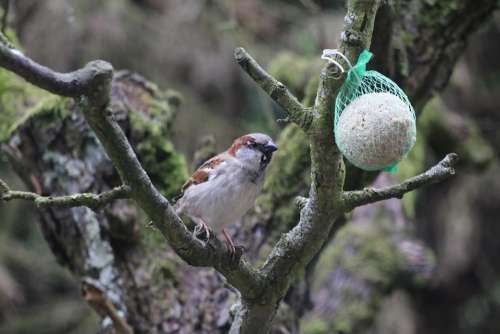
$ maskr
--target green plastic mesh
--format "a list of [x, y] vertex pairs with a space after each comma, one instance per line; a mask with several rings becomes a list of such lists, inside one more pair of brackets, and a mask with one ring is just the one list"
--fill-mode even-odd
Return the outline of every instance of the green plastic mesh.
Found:
[[[336, 99], [334, 114], [334, 131], [337, 145], [345, 157], [355, 166], [367, 171], [382, 170], [393, 172], [397, 171], [397, 163], [403, 159], [415, 143], [416, 137], [416, 131], [415, 112], [406, 94], [390, 79], [378, 72], [372, 70], [367, 71], [366, 66], [373, 55], [368, 50], [364, 50], [360, 55], [356, 64], [349, 71], [346, 79]], [[346, 110], [350, 113], [357, 113], [357, 108], [366, 114], [353, 115], [359, 116], [360, 121], [354, 125], [339, 121]], [[354, 137], [352, 131], [362, 131], [366, 131]], [[399, 112], [399, 120], [394, 119], [394, 112]], [[398, 98], [402, 103], [388, 96], [387, 93]], [[346, 114], [344, 118], [350, 117], [351, 122], [354, 117]], [[373, 121], [365, 123], [365, 117]], [[338, 129], [340, 123], [345, 129]], [[371, 142], [369, 144], [362, 142], [363, 140]], [[383, 152], [393, 152], [387, 153], [385, 158]], [[386, 93], [386, 94], [372, 94], [374, 93]], [[351, 105], [353, 101], [357, 103]]]

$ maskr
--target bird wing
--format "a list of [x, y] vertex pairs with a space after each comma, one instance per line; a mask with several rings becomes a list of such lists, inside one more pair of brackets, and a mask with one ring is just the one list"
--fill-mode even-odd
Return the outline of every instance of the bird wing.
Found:
[[190, 186], [199, 184], [207, 181], [214, 178], [220, 174], [217, 171], [217, 167], [226, 162], [222, 154], [218, 155], [213, 157], [202, 164], [181, 187], [181, 193], [177, 196], [175, 200], [181, 199], [185, 192]]

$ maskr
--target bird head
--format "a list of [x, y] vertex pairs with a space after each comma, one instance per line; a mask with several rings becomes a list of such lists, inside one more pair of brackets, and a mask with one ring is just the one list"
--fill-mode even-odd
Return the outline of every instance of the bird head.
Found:
[[277, 146], [268, 135], [258, 133], [254, 133], [238, 137], [229, 148], [228, 153], [238, 159], [244, 165], [253, 170], [264, 170], [270, 162], [273, 153], [277, 150]]

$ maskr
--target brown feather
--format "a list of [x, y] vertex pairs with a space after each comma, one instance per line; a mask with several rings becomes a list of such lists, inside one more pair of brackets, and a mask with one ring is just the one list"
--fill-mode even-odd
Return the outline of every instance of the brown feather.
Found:
[[204, 182], [208, 180], [209, 176], [208, 172], [204, 170], [200, 170], [195, 171], [189, 179], [185, 182], [181, 188], [181, 192], [184, 193], [186, 189], [190, 186], [194, 184], [199, 184]]
[[224, 159], [219, 156], [221, 155], [218, 155], [208, 160], [201, 165], [197, 171], [201, 169], [213, 169], [220, 164], [224, 162]]
[[245, 135], [236, 139], [231, 146], [228, 151], [229, 154], [233, 156], [235, 156], [236, 153], [241, 147], [246, 146], [253, 141], [254, 141], [253, 137], [249, 135]]
[[192, 185], [196, 185], [205, 182], [209, 179], [209, 174], [215, 167], [224, 162], [224, 159], [218, 155], [208, 160], [201, 165], [181, 187], [181, 193], [174, 199], [176, 200], [180, 199], [184, 194], [185, 191]]

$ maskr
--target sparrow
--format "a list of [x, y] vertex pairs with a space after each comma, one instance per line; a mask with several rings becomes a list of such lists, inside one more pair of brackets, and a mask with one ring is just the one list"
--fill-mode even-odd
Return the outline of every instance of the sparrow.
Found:
[[195, 236], [203, 229], [208, 240], [210, 236], [210, 230], [221, 230], [226, 244], [231, 254], [235, 253], [235, 247], [234, 243], [224, 227], [236, 222], [252, 207], [261, 190], [265, 176], [266, 168], [271, 160], [273, 153], [277, 150], [277, 146], [267, 134], [254, 133], [238, 137], [227, 150], [213, 157], [202, 164], [183, 185], [174, 207], [178, 215], [184, 214], [189, 217], [197, 224], [194, 232]]

